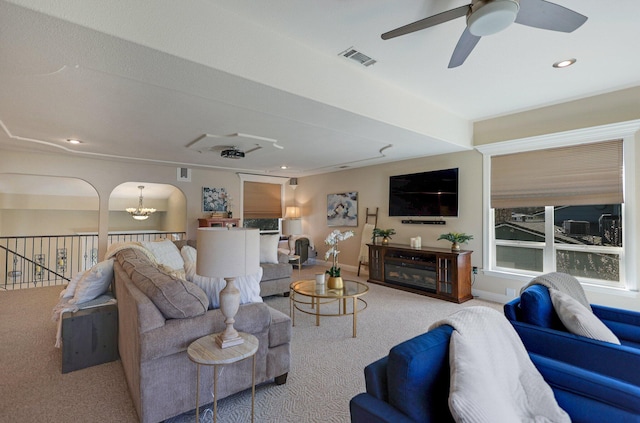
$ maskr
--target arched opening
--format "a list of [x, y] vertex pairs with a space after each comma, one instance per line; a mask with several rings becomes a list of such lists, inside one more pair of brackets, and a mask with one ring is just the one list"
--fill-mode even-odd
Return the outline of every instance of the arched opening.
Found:
[[85, 181], [76, 178], [0, 173], [0, 267], [3, 272], [0, 282], [0, 289], [14, 289], [37, 286], [63, 284], [67, 283], [73, 274], [90, 266], [95, 262], [97, 254], [97, 238], [87, 237], [81, 233], [97, 231], [99, 219], [99, 198], [96, 189]]
[[[126, 182], [116, 187], [112, 192], [109, 199], [109, 233], [113, 236], [117, 234], [138, 234], [167, 233], [167, 237], [175, 238], [186, 231], [186, 198], [182, 191], [172, 185], [140, 182]], [[142, 192], [142, 208], [156, 210], [143, 219], [136, 219], [127, 209], [139, 209], [141, 192]]]

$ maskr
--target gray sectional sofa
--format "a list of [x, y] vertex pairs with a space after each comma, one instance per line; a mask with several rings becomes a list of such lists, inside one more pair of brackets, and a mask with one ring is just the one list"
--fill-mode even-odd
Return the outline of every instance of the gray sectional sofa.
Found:
[[288, 295], [291, 282], [291, 278], [293, 266], [289, 262], [288, 256], [286, 254], [278, 253], [278, 259], [279, 263], [261, 263], [260, 265], [263, 270], [263, 275], [260, 282], [260, 295], [263, 297], [281, 294]]
[[[177, 279], [155, 266], [141, 250], [134, 248], [125, 248], [115, 254], [114, 271], [114, 292], [118, 301], [118, 348], [129, 390], [141, 422], [146, 423], [162, 421], [195, 408], [196, 394], [196, 365], [189, 360], [186, 350], [190, 343], [203, 336], [225, 329], [224, 318], [219, 309], [208, 310], [209, 300], [205, 293], [193, 283]], [[291, 318], [263, 303], [242, 304], [235, 318], [235, 329], [252, 334], [258, 338], [259, 346], [256, 356], [256, 383], [274, 381], [279, 384], [285, 383], [290, 363]], [[251, 388], [251, 359], [226, 365], [219, 379], [218, 399]], [[280, 291], [288, 276], [275, 270], [265, 273], [269, 279], [265, 292]], [[213, 367], [201, 366], [200, 392], [210, 392], [213, 379]], [[200, 403], [212, 402], [210, 397]]]

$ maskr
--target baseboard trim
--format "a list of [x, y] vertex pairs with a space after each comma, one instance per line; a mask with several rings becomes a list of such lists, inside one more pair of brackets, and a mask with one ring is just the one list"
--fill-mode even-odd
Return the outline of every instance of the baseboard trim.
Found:
[[505, 295], [477, 289], [472, 289], [473, 296], [479, 299], [500, 303], [504, 304], [512, 300]]

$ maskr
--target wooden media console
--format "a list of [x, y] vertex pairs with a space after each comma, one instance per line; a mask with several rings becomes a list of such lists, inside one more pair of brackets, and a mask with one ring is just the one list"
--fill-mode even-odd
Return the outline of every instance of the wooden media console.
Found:
[[367, 244], [369, 248], [369, 282], [383, 285], [454, 302], [461, 303], [473, 298], [471, 291], [471, 257], [472, 251], [464, 250], [455, 252], [449, 249], [428, 247], [417, 248], [399, 244]]

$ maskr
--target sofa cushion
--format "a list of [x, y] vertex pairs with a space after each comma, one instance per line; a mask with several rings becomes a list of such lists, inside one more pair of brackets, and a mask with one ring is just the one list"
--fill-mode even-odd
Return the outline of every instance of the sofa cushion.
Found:
[[150, 251], [158, 266], [162, 270], [166, 272], [173, 277], [182, 279], [186, 279], [183, 260], [179, 250], [173, 242], [167, 239], [159, 239], [161, 240], [139, 242], [143, 247]]
[[166, 318], [187, 318], [197, 316], [206, 312], [209, 302], [207, 295], [197, 286], [191, 282], [175, 278], [154, 266], [144, 253], [136, 249], [123, 249], [116, 254], [116, 258], [136, 287], [152, 300], [156, 306]]
[[285, 264], [281, 263], [275, 264], [271, 264], [261, 263], [260, 265], [263, 270], [263, 274], [261, 279], [263, 282], [276, 279], [280, 279], [287, 278], [291, 277], [293, 268], [291, 264]]
[[166, 239], [154, 241], [144, 241], [140, 244], [152, 252], [157, 262], [173, 270], [184, 270], [184, 262], [179, 250], [174, 243]]
[[558, 314], [560, 319], [568, 330], [572, 333], [589, 338], [620, 345], [620, 341], [607, 326], [606, 326], [589, 310], [576, 300], [569, 295], [554, 289], [549, 290], [552, 302]]
[[[164, 325], [141, 335], [140, 358], [142, 362], [159, 358], [186, 351], [190, 343], [201, 337], [214, 333], [222, 332], [226, 326], [224, 322], [225, 318], [219, 309], [209, 310], [205, 313], [191, 319], [177, 319], [167, 320]], [[263, 303], [241, 304], [235, 317], [234, 328], [239, 331], [256, 335], [260, 340], [260, 335], [270, 331], [270, 307]], [[186, 355], [184, 359], [188, 361]]]
[[522, 318], [523, 322], [542, 327], [566, 331], [566, 329], [559, 318], [555, 310], [549, 294], [548, 288], [542, 285], [531, 285], [521, 293], [520, 304]]
[[260, 235], [260, 263], [269, 263], [278, 264], [278, 249], [279, 235]]

